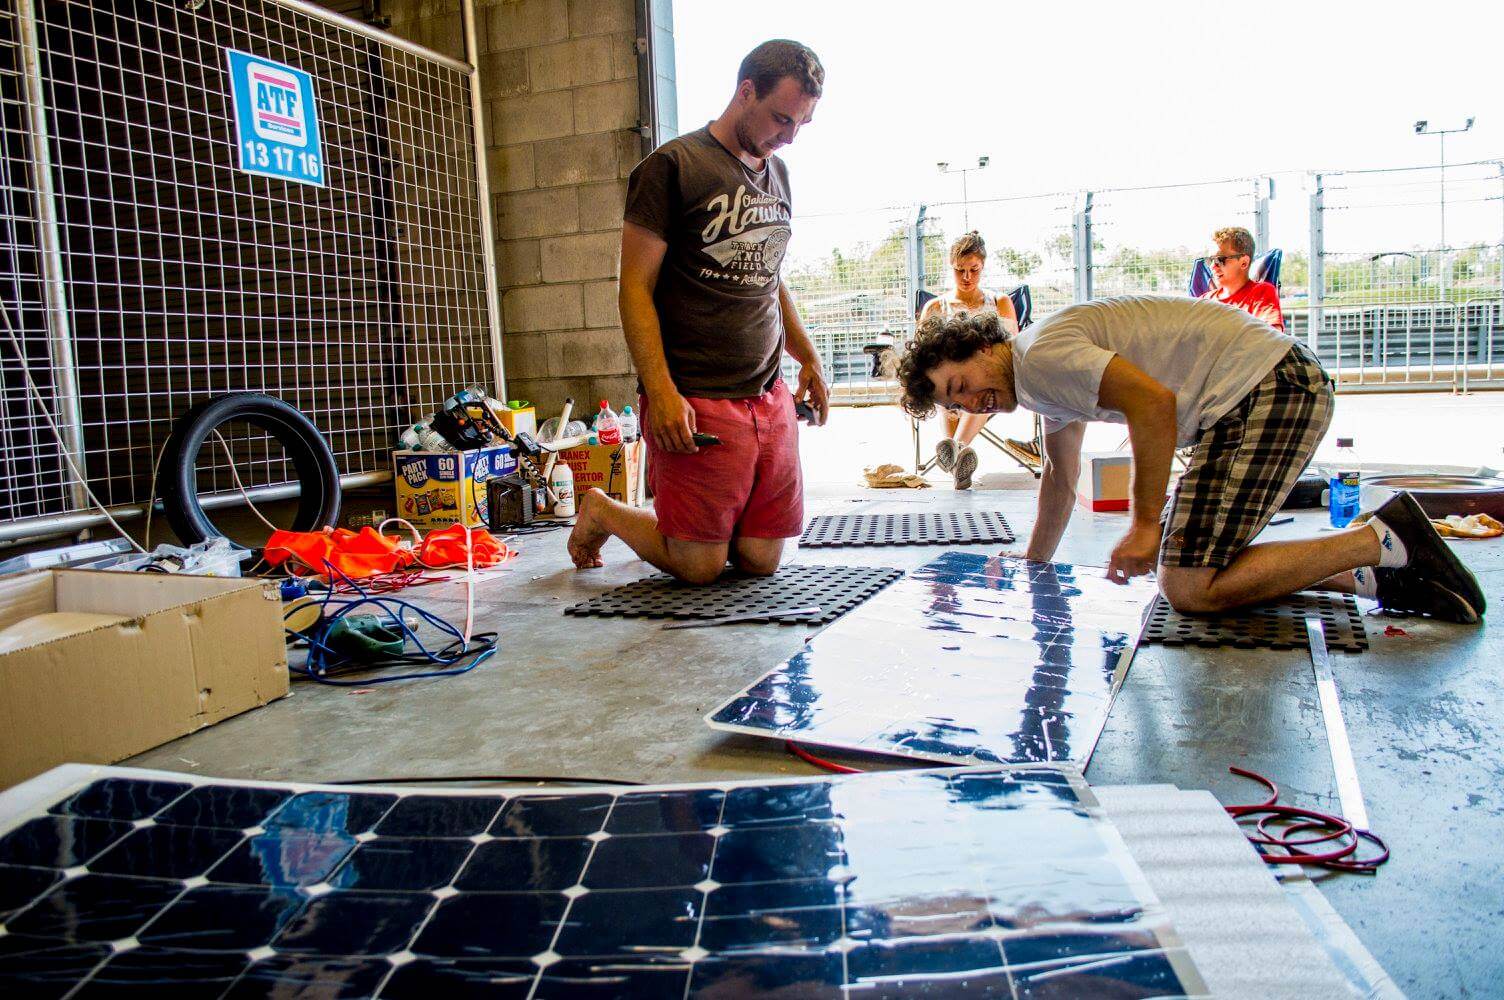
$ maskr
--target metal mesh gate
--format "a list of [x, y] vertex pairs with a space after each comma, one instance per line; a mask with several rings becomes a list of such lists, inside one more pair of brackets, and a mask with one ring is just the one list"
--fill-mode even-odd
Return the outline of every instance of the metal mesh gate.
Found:
[[[147, 501], [154, 460], [175, 416], [209, 394], [238, 390], [268, 391], [306, 412], [327, 436], [345, 475], [371, 479], [389, 471], [389, 448], [398, 430], [465, 384], [498, 381], [496, 335], [472, 100], [473, 68], [293, 0], [193, 3], [57, 0], [35, 4], [35, 55], [27, 49], [28, 0], [0, 13], [0, 102], [5, 153], [0, 222], [5, 227], [4, 304], [25, 341], [28, 362], [61, 425], [76, 420], [91, 487], [108, 506], [128, 508]], [[326, 184], [320, 187], [240, 172], [225, 50], [231, 48], [296, 67], [314, 79]], [[82, 508], [60, 464], [56, 442], [25, 393], [14, 348], [2, 343], [6, 419], [0, 431], [10, 476], [0, 490], [0, 522], [47, 521]], [[273, 487], [293, 478], [279, 448], [261, 435], [235, 436], [236, 465], [248, 487]], [[64, 312], [48, 315], [43, 282], [48, 258], [35, 233], [47, 208], [33, 171], [50, 177]], [[32, 57], [46, 115], [28, 134], [25, 103], [27, 59]], [[201, 463], [200, 490], [211, 493], [234, 490], [221, 455]]]
[[1313, 346], [1343, 389], [1470, 389], [1504, 385], [1504, 167], [1500, 161], [1480, 161], [1439, 166], [1323, 173], [1314, 179], [1312, 242], [1314, 274], [1309, 324]]

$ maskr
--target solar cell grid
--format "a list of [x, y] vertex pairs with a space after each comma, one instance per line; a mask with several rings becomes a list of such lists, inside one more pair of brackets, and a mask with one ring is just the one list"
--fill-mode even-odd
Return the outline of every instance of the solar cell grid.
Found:
[[[332, 996], [690, 996], [782, 990], [801, 997], [848, 993], [945, 995], [962, 980], [969, 995], [1048, 995], [1063, 980], [1113, 991], [1114, 996], [1171, 996], [1199, 990], [1200, 981], [1167, 920], [1079, 776], [1063, 770], [1000, 768], [645, 789], [509, 795], [307, 791], [272, 785], [195, 783], [177, 816], [204, 823], [105, 824], [119, 838], [96, 856], [107, 859], [145, 831], [192, 834], [191, 864], [158, 850], [132, 850], [132, 875], [86, 872], [45, 851], [24, 865], [7, 865], [8, 907], [0, 940], [0, 991], [23, 995], [113, 995], [134, 990], [234, 998], [305, 993]], [[227, 829], [218, 804], [273, 801], [274, 811], [253, 828]], [[37, 819], [35, 812], [0, 817], [0, 846]], [[216, 877], [233, 860], [236, 875], [258, 870], [261, 880], [235, 882]], [[140, 794], [116, 787], [116, 800], [141, 802]]]

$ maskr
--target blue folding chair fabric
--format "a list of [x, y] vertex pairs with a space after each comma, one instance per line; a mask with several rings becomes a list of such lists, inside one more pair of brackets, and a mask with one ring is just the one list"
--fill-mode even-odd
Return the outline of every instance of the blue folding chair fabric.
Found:
[[1194, 262], [1187, 293], [1194, 298], [1199, 298], [1206, 294], [1212, 287], [1215, 279], [1209, 266], [1204, 258], [1197, 258]]
[[1021, 331], [1029, 326], [1032, 321], [1032, 297], [1029, 285], [1024, 284], [1017, 287], [1007, 294], [1013, 304], [1017, 317], [1019, 330]]
[[1283, 251], [1279, 249], [1271, 249], [1254, 259], [1250, 267], [1250, 279], [1257, 281], [1265, 281], [1275, 285], [1277, 291], [1280, 287], [1280, 278], [1283, 256]]

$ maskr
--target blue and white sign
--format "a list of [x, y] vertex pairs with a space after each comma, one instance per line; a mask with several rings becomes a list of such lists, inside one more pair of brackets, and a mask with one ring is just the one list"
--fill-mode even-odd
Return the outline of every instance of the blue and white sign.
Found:
[[323, 187], [325, 180], [312, 76], [295, 68], [232, 49], [227, 52], [236, 125], [240, 168], [248, 173], [279, 178]]

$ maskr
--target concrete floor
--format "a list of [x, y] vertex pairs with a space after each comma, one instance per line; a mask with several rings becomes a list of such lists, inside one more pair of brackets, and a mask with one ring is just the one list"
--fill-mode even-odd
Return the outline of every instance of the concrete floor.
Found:
[[[466, 676], [362, 690], [295, 683], [292, 697], [134, 758], [128, 764], [242, 778], [320, 780], [419, 775], [506, 774], [585, 776], [659, 782], [811, 773], [775, 742], [712, 733], [701, 718], [715, 703], [797, 650], [807, 630], [771, 624], [665, 631], [654, 621], [565, 618], [563, 608], [650, 571], [616, 541], [607, 546], [608, 568], [579, 573], [568, 566], [562, 532], [522, 539], [522, 556], [511, 569], [476, 586], [477, 626], [500, 631], [504, 652]], [[1465, 627], [1405, 621], [1406, 637], [1384, 636], [1384, 621], [1370, 621], [1371, 651], [1355, 657], [1336, 653], [1334, 664], [1373, 827], [1389, 840], [1395, 859], [1375, 877], [1341, 876], [1323, 884], [1328, 897], [1404, 990], [1414, 997], [1495, 995], [1504, 977], [1504, 955], [1497, 946], [1504, 894], [1498, 850], [1504, 843], [1504, 745], [1497, 666], [1504, 657], [1504, 624]], [[1339, 810], [1309, 659], [1305, 652], [1207, 651], [1142, 647], [1087, 774], [1097, 784], [1166, 782], [1214, 791], [1225, 803], [1255, 801], [1260, 790], [1226, 772], [1230, 763], [1251, 767], [1278, 781], [1288, 802]], [[1030, 491], [874, 491], [818, 484], [810, 489], [807, 514], [991, 508], [1003, 510], [1021, 538], [1033, 522]], [[1078, 513], [1059, 552], [1063, 560], [1102, 565], [1124, 517]], [[936, 547], [798, 551], [796, 560], [915, 567], [936, 555]], [[1456, 549], [1480, 573], [1496, 607], [1504, 610], [1504, 542], [1463, 542]], [[454, 582], [412, 592], [427, 608], [462, 619], [464, 587]], [[1268, 535], [1285, 538], [1320, 529], [1325, 514], [1312, 512]]]

